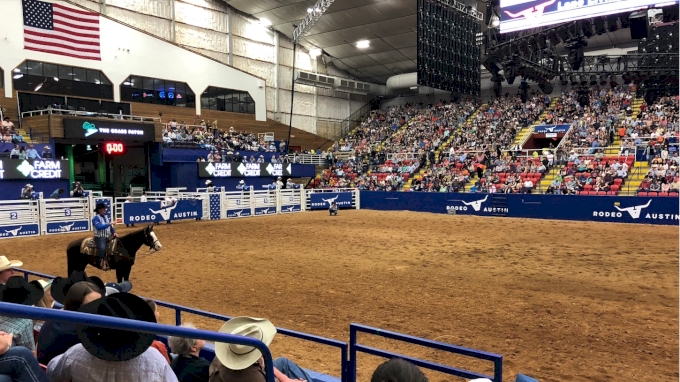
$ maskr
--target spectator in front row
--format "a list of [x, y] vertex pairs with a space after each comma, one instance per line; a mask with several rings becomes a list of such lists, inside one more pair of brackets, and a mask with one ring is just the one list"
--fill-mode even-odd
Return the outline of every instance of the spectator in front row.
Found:
[[[204, 340], [172, 336], [168, 341], [171, 351], [177, 355], [170, 364], [179, 381], [184, 382], [208, 382], [209, 378], [209, 374], [210, 362], [204, 358], [200, 357], [200, 352], [205, 344]], [[195, 328], [192, 324], [186, 323], [182, 327]]]
[[19, 144], [15, 144], [13, 149], [11, 150], [9, 158], [12, 159], [19, 159], [20, 148]]
[[[168, 354], [167, 347], [161, 342], [157, 340], [154, 340], [151, 346], [157, 350], [161, 353], [168, 363], [170, 363], [170, 359]], [[156, 319], [156, 322], [159, 322], [160, 314], [158, 310], [157, 305], [153, 300], [147, 299], [145, 301], [149, 306], [152, 310]]]
[[8, 376], [12, 381], [27, 382], [50, 382], [46, 375], [42, 370], [40, 365], [31, 351], [25, 347], [17, 346], [12, 346], [13, 340], [13, 335], [5, 332], [0, 332], [0, 376]]
[[[215, 346], [215, 357], [210, 366], [210, 382], [265, 382], [264, 362], [260, 351], [252, 347], [242, 345], [222, 343], [217, 342]], [[270, 321], [261, 318], [237, 317], [225, 323], [220, 330], [221, 333], [240, 335], [257, 339], [269, 346], [276, 333], [276, 329]], [[304, 370], [288, 359], [284, 358], [274, 359], [274, 375], [281, 382], [289, 382], [296, 379], [312, 382], [312, 378]]]
[[6, 284], [9, 278], [15, 275], [14, 268], [22, 266], [23, 262], [16, 260], [10, 260], [5, 256], [0, 256], [0, 284]]
[[[68, 278], [57, 277], [52, 283], [51, 294], [55, 301], [63, 305], [65, 311], [78, 311], [84, 305], [101, 298], [105, 295], [105, 287], [101, 279], [97, 277], [87, 277], [86, 272], [75, 272]], [[75, 323], [61, 323], [47, 320], [43, 325], [37, 339], [37, 357], [40, 362], [46, 365], [55, 357], [66, 352], [71, 347], [80, 343]]]
[[32, 199], [34, 195], [33, 194], [33, 187], [31, 184], [27, 184], [22, 188], [21, 192], [20, 199]]
[[413, 364], [400, 358], [392, 358], [392, 359], [378, 366], [371, 377], [371, 382], [428, 382], [428, 380], [424, 374]]
[[[51, 360], [48, 365], [47, 375], [51, 382], [69, 381], [74, 382], [110, 382], [127, 381], [164, 382], [179, 382], [169, 365], [157, 350], [150, 348], [156, 335], [131, 331], [107, 329], [90, 326], [84, 326], [78, 333], [81, 343], [73, 346], [64, 353]], [[145, 301], [135, 295], [127, 293], [117, 293], [81, 306], [80, 311], [86, 313], [156, 323], [153, 311]]]
[[51, 159], [52, 157], [51, 146], [47, 145], [45, 146], [44, 146], [43, 150], [40, 155], [43, 159]]
[[64, 192], [64, 189], [58, 188], [50, 194], [50, 198], [56, 199], [60, 199], [61, 194], [65, 193]]
[[41, 157], [35, 148], [33, 144], [29, 144], [29, 147], [27, 151], [26, 149], [26, 153], [27, 159], [42, 159]]
[[84, 197], [84, 190], [80, 182], [74, 182], [73, 187], [71, 194], [74, 198]]
[[[37, 280], [30, 282], [26, 281], [22, 276], [11, 276], [4, 285], [0, 286], [0, 301], [5, 302], [32, 306], [42, 299], [44, 292], [42, 287]], [[24, 347], [35, 352], [35, 344], [33, 332], [33, 321], [29, 319], [0, 316], [0, 331], [14, 335], [14, 345]]]

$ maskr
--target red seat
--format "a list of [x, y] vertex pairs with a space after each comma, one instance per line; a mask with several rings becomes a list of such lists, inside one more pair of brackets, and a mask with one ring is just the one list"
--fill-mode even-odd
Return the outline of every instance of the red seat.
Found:
[[589, 191], [592, 189], [592, 185], [591, 184], [587, 184], [584, 186], [584, 190]]
[[607, 192], [605, 191], [599, 191], [598, 190], [597, 195], [607, 195]]
[[658, 196], [669, 196], [669, 193], [667, 192], [659, 192]]
[[647, 193], [647, 196], [658, 196], [657, 192], [656, 192], [651, 191]]
[[617, 193], [619, 189], [619, 186], [615, 184], [610, 187], [610, 189], [611, 191]]
[[646, 192], [639, 192], [638, 191], [637, 196], [648, 196], [648, 193]]
[[676, 192], [671, 192], [670, 191], [669, 196], [673, 197], [677, 197], [680, 195]]
[[618, 178], [614, 179], [613, 183], [618, 186], [620, 186], [622, 182], [622, 179], [621, 178]]

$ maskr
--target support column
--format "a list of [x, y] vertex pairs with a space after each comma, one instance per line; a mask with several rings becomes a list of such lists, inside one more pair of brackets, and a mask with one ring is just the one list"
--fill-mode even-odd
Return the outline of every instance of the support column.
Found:
[[101, 0], [100, 3], [100, 14], [105, 15], [106, 15], [106, 0]]
[[65, 150], [66, 156], [68, 160], [69, 164], [70, 183], [69, 188], [75, 181], [75, 169], [74, 158], [73, 149], [72, 145], [66, 145]]
[[280, 41], [279, 43], [280, 35], [278, 32], [275, 32], [275, 40], [274, 38], [275, 46], [275, 65], [274, 80], [275, 84], [274, 85], [275, 89], [274, 98], [275, 105], [274, 106], [274, 119], [279, 118], [279, 104], [278, 106], [279, 98], [279, 68], [280, 70], [279, 61], [279, 53]]
[[99, 181], [102, 185], [107, 182], [106, 175], [106, 169], [107, 163], [102, 152], [98, 152], [98, 165]]
[[170, 3], [171, 19], [171, 34], [170, 39], [174, 44], [176, 41], [176, 25], [175, 4], [175, 0], [170, 0], [171, 4]]
[[228, 65], [233, 66], [233, 44], [232, 21], [232, 9], [230, 6], [227, 10], [228, 36]]

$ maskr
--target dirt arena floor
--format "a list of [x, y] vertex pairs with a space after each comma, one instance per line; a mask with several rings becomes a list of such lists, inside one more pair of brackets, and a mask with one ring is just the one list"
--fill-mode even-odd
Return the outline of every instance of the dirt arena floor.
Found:
[[[678, 227], [466, 217], [404, 212], [342, 211], [338, 217], [329, 218], [325, 212], [294, 214], [226, 221], [183, 222], [155, 227], [164, 249], [153, 255], [141, 250], [131, 276], [136, 294], [229, 315], [268, 317], [277, 326], [347, 341], [351, 321], [504, 355], [504, 381], [513, 381], [519, 371], [545, 381], [667, 381], [678, 380]], [[0, 240], [0, 253], [23, 260], [27, 269], [58, 275], [66, 273], [65, 247], [83, 234]], [[275, 356], [287, 356], [307, 368], [339, 375], [339, 351], [278, 335], [271, 347]], [[490, 364], [360, 334], [361, 343], [490, 374]], [[359, 381], [367, 381], [381, 358], [359, 355]], [[218, 330], [221, 322], [185, 314], [184, 319], [206, 329]], [[429, 372], [430, 381], [454, 381], [459, 379]], [[163, 322], [173, 323], [174, 316], [170, 310], [162, 310]], [[110, 282], [116, 275], [89, 269]], [[123, 233], [132, 229], [118, 228]]]

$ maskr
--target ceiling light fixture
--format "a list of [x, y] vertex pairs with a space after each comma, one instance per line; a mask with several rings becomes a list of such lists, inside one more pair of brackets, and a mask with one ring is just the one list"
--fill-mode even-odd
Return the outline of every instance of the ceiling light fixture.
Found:
[[21, 69], [17, 68], [16, 67], [13, 71], [16, 73], [20, 73], [21, 71]]
[[319, 56], [320, 56], [322, 52], [321, 49], [317, 48], [314, 48], [309, 50], [309, 54], [312, 59], [314, 59]]
[[20, 74], [16, 74], [12, 77], [15, 79], [19, 79], [23, 77], [23, 74], [19, 73]]
[[34, 89], [35, 92], [39, 91], [42, 87], [44, 83], [43, 81], [42, 83], [38, 84]]
[[361, 40], [356, 43], [356, 47], [360, 49], [364, 49], [369, 47], [370, 45], [370, 44], [368, 40]]
[[260, 18], [259, 21], [260, 25], [267, 27], [268, 27], [272, 25], [272, 23], [269, 19], [265, 18]]
[[310, 13], [312, 13], [314, 10], [311, 8], [307, 8], [307, 12]]
[[55, 76], [54, 78], [53, 76], [53, 80], [57, 82], [59, 81], [59, 78]]

